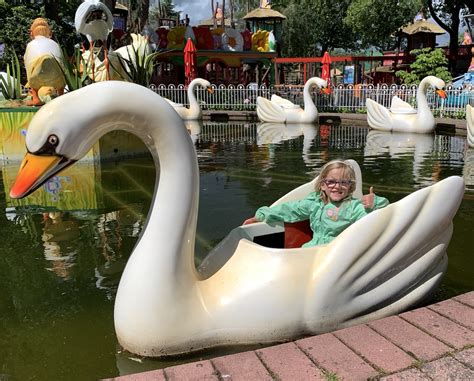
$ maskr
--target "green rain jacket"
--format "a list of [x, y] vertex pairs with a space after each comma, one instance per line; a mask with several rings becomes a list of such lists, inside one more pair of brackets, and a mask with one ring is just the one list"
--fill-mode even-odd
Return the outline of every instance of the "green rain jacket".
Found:
[[389, 204], [388, 200], [382, 197], [375, 195], [374, 209], [365, 209], [361, 201], [352, 197], [339, 202], [325, 204], [319, 194], [312, 192], [304, 200], [292, 201], [271, 207], [262, 207], [257, 210], [255, 216], [258, 221], [270, 223], [281, 221], [292, 223], [309, 219], [311, 228], [313, 232], [313, 238], [301, 247], [307, 247], [329, 243], [354, 222], [365, 216], [373, 210], [382, 208]]

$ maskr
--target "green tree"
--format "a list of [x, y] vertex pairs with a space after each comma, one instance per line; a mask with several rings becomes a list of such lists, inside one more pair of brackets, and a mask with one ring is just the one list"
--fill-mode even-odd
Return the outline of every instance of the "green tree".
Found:
[[351, 49], [356, 47], [357, 40], [349, 27], [343, 23], [350, 1], [350, 0], [298, 0], [290, 2], [283, 12], [287, 18], [284, 25], [283, 44], [282, 51], [283, 55], [292, 56], [307, 56], [322, 55], [324, 51], [339, 47], [337, 48]]
[[410, 66], [410, 71], [401, 70], [396, 72], [396, 76], [400, 78], [406, 84], [418, 84], [425, 76], [432, 75], [442, 79], [446, 82], [449, 82], [453, 79], [447, 67], [448, 65], [448, 61], [442, 49], [422, 48], [424, 49], [416, 49], [409, 52], [416, 57], [415, 61]]
[[160, 0], [159, 4], [156, 6], [151, 8], [149, 14], [150, 23], [156, 21], [160, 18], [169, 18], [174, 19], [178, 16], [178, 12], [175, 10], [175, 6], [172, 1], [173, 0]]
[[396, 44], [395, 32], [413, 19], [422, 7], [422, 0], [353, 0], [349, 6], [344, 23], [352, 29], [355, 34], [359, 37], [361, 44], [365, 47], [374, 46], [383, 50], [390, 48], [394, 48]]
[[[30, 40], [29, 29], [33, 20], [38, 17], [43, 17], [47, 18], [53, 32], [53, 38], [61, 45], [68, 48], [68, 52], [72, 53], [74, 45], [80, 40], [75, 32], [73, 23], [75, 11], [82, 0], [72, 0], [59, 2], [55, 1], [45, 1], [44, 3], [32, 2], [28, 0], [18, 1], [8, 0], [0, 3], [0, 36], [0, 42], [4, 44], [8, 50], [15, 51], [18, 57], [22, 57], [27, 44]], [[10, 62], [10, 55], [5, 57], [6, 62]]]
[[451, 55], [457, 55], [459, 44], [458, 36], [461, 19], [463, 15], [474, 13], [474, 0], [426, 0], [432, 17], [440, 26], [448, 32], [450, 37], [449, 47]]

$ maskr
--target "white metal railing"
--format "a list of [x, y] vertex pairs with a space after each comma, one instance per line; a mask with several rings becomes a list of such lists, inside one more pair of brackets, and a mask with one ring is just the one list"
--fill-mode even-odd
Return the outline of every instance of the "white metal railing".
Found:
[[[416, 97], [417, 85], [378, 85], [344, 85], [332, 86], [330, 94], [321, 94], [317, 91], [312, 92], [313, 99], [316, 103], [319, 111], [326, 112], [335, 112], [366, 113], [366, 99], [370, 98], [389, 108], [392, 97], [396, 95], [416, 108]], [[256, 100], [258, 96], [270, 98], [272, 94], [277, 94], [303, 107], [303, 87], [291, 85], [285, 86], [257, 86], [257, 84], [251, 84], [246, 86], [242, 85], [235, 86], [212, 85], [214, 90], [212, 94], [201, 88], [196, 88], [196, 96], [202, 108], [207, 110], [252, 111], [256, 110]], [[444, 100], [436, 96], [432, 89], [428, 91], [427, 96], [430, 107], [437, 117], [452, 117], [463, 118], [465, 114], [466, 103], [474, 106], [474, 87], [458, 88], [448, 86], [445, 90], [448, 98]], [[180, 104], [188, 105], [187, 90], [184, 85], [150, 85], [151, 89], [160, 95]]]

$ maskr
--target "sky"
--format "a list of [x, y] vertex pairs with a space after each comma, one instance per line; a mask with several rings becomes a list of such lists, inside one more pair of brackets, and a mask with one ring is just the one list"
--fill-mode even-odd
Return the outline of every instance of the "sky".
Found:
[[[182, 12], [180, 18], [184, 19], [187, 13], [190, 20], [190, 25], [197, 25], [200, 21], [211, 18], [212, 12], [211, 8], [211, 4], [209, 0], [173, 0], [173, 4], [175, 5], [175, 9]], [[157, 4], [157, 0], [150, 0], [150, 6], [154, 3]]]

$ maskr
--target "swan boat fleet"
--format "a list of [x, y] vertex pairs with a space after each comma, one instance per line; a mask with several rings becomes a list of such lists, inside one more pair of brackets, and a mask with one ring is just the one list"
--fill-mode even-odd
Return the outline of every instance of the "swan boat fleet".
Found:
[[[79, 160], [102, 135], [117, 129], [129, 131], [145, 141], [158, 167], [154, 196], [145, 227], [124, 269], [116, 295], [114, 314], [115, 329], [119, 343], [127, 351], [144, 356], [157, 357], [182, 354], [217, 346], [280, 342], [304, 335], [321, 333], [401, 312], [431, 296], [439, 284], [447, 266], [446, 250], [452, 236], [453, 220], [464, 194], [464, 181], [458, 176], [449, 177], [431, 186], [421, 189], [382, 209], [375, 211], [352, 225], [328, 245], [305, 248], [268, 247], [265, 243], [268, 236], [285, 234], [285, 225], [259, 223], [236, 227], [208, 255], [198, 269], [193, 265], [199, 194], [199, 173], [195, 149], [183, 120], [170, 103], [145, 87], [125, 82], [109, 81], [96, 83], [54, 99], [39, 110], [30, 123], [26, 138], [27, 152], [10, 193], [13, 198], [26, 197], [58, 172]], [[295, 189], [274, 203], [301, 199], [314, 189], [314, 180]], [[349, 161], [357, 173], [356, 197], [361, 197], [362, 179], [357, 162]]]

